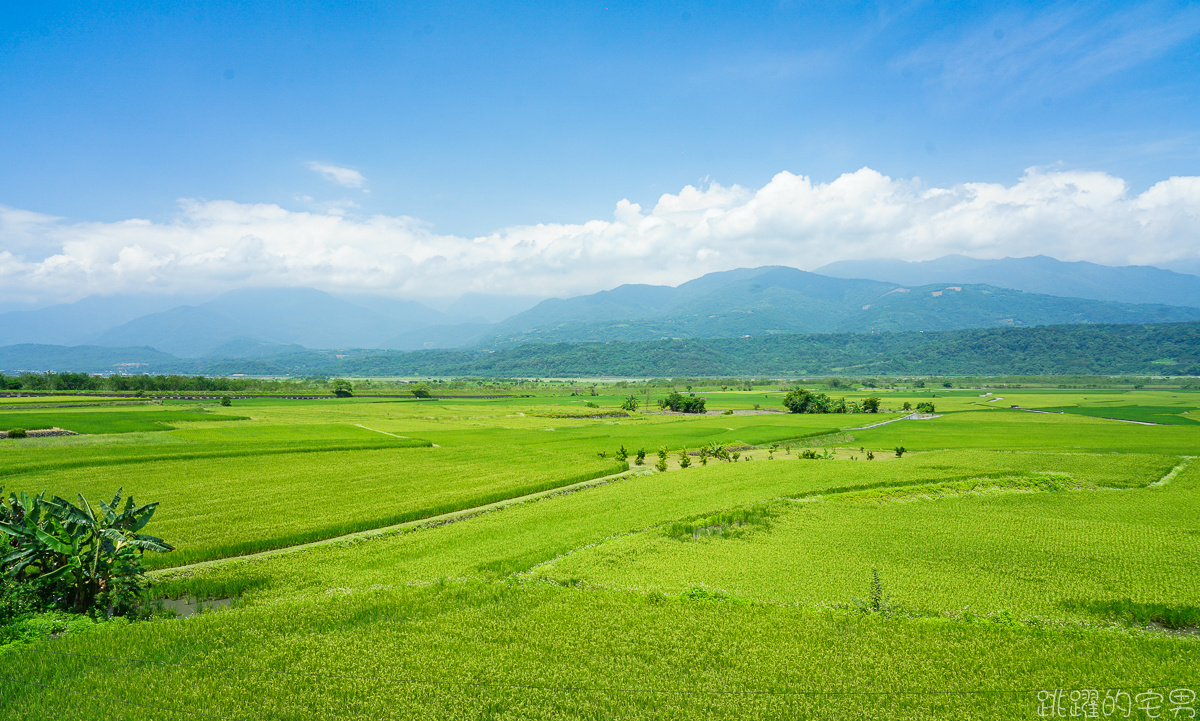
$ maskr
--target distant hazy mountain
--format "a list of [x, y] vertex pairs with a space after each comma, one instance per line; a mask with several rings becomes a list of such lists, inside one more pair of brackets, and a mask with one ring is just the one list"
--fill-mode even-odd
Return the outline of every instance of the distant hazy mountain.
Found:
[[98, 331], [122, 324], [148, 313], [159, 312], [188, 302], [185, 298], [151, 295], [124, 296], [91, 296], [73, 303], [54, 305], [36, 310], [0, 313], [0, 346], [26, 343], [75, 345], [95, 336]]
[[124, 347], [147, 346], [180, 357], [197, 357], [207, 355], [218, 347], [235, 339], [251, 337], [253, 333], [250, 327], [221, 314], [203, 307], [181, 306], [164, 312], [145, 315], [106, 331], [93, 340], [94, 345], [110, 347]]
[[1147, 266], [1110, 267], [1086, 262], [1065, 262], [1044, 256], [992, 260], [971, 258], [960, 255], [950, 255], [930, 261], [914, 262], [887, 259], [836, 262], [815, 270], [820, 274], [842, 278], [863, 278], [909, 286], [917, 286], [938, 283], [983, 284], [1049, 295], [1131, 303], [1152, 303], [1179, 306], [1200, 307], [1200, 277]]
[[114, 348], [91, 346], [66, 347], [58, 345], [30, 344], [18, 344], [0, 347], [0, 372], [15, 374], [21, 372], [57, 372], [122, 373], [135, 374], [151, 371], [157, 373], [186, 372], [188, 365], [171, 355], [147, 347], [131, 348]]
[[444, 315], [418, 303], [364, 295], [354, 304], [316, 289], [251, 289], [231, 291], [198, 306], [183, 306], [143, 316], [110, 329], [94, 337], [93, 343], [104, 346], [149, 346], [182, 357], [196, 357], [214, 355], [233, 357], [262, 357], [264, 347], [297, 345], [311, 348], [382, 347], [388, 338], [447, 320]]
[[544, 299], [544, 296], [503, 296], [473, 293], [466, 293], [442, 310], [446, 315], [459, 322], [476, 322], [495, 323], [531, 308]]
[[496, 325], [491, 323], [462, 323], [460, 324], [432, 326], [400, 334], [385, 341], [380, 347], [386, 349], [401, 350], [405, 351], [464, 347], [473, 345], [495, 334]]

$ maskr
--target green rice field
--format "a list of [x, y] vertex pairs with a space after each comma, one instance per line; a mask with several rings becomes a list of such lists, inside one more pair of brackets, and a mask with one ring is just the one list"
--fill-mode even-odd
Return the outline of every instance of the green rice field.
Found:
[[[156, 597], [200, 599], [197, 615], [97, 622], [38, 617], [0, 633], [0, 719], [225, 719], [695, 719], [1003, 719], [1068, 718], [1086, 689], [1116, 718], [1184, 718], [1185, 700], [1200, 698], [1200, 434], [1198, 390], [942, 389], [846, 391], [847, 400], [879, 396], [881, 414], [795, 415], [780, 412], [783, 391], [706, 391], [710, 415], [616, 413], [626, 394], [612, 388], [609, 395], [393, 402], [386, 399], [237, 400], [228, 408], [197, 404], [0, 410], [0, 428], [60, 427], [81, 435], [0, 440], [0, 483], [10, 490], [107, 499], [117, 489], [162, 506], [147, 530], [175, 544], [173, 553], [146, 555]], [[933, 418], [907, 418], [902, 403], [936, 403]], [[739, 453], [735, 462], [698, 455], [717, 446]], [[654, 468], [660, 447], [667, 451], [666, 471]]]

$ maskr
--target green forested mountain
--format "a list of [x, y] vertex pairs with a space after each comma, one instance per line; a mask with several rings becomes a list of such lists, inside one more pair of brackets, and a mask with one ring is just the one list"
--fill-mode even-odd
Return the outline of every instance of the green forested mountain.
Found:
[[394, 351], [316, 351], [285, 347], [273, 356], [266, 347], [254, 358], [181, 359], [146, 348], [113, 349], [92, 347], [14, 346], [0, 348], [0, 372], [41, 371], [164, 373], [223, 375], [562, 377], [585, 376], [669, 377], [674, 376], [940, 375], [1061, 374], [1106, 375], [1200, 375], [1200, 322], [1137, 325], [1075, 325], [879, 333], [783, 334], [738, 338], [692, 339], [596, 343], [534, 343], [493, 351], [464, 350]]
[[957, 375], [994, 374], [1145, 374], [1200, 375], [1200, 322], [1144, 325], [1080, 325], [865, 334], [845, 333], [573, 344], [529, 344], [493, 352], [429, 351], [364, 355], [343, 360], [335, 366], [342, 375], [548, 376], [703, 376], [872, 374]]

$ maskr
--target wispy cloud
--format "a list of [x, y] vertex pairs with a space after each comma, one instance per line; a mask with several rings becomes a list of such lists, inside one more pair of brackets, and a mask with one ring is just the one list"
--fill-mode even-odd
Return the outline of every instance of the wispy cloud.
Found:
[[347, 188], [361, 189], [365, 187], [366, 179], [360, 172], [352, 169], [319, 162], [313, 161], [306, 164], [308, 168], [321, 175], [324, 179]]
[[950, 92], [1018, 97], [1040, 97], [1082, 90], [1125, 70], [1160, 57], [1200, 33], [1200, 6], [1150, 2], [1133, 5], [1113, 14], [1088, 4], [1060, 3], [1025, 13], [1006, 11], [954, 37], [932, 40], [893, 61], [894, 69], [928, 72], [933, 82]]
[[[951, 253], [988, 257], [1044, 255], [1111, 264], [1200, 265], [1200, 177], [1172, 177], [1134, 195], [1123, 180], [1105, 173], [1032, 168], [1013, 184], [969, 183], [947, 187], [926, 187], [914, 180], [894, 179], [865, 167], [824, 184], [784, 171], [759, 189], [712, 184], [663, 195], [652, 208], [621, 200], [610, 218], [577, 223], [516, 226], [475, 238], [440, 234], [409, 216], [350, 217], [334, 212], [299, 212], [268, 204], [184, 201], [177, 216], [164, 224], [135, 219], [109, 223], [67, 223], [55, 218], [0, 208], [0, 300], [40, 298], [66, 301], [97, 293], [148, 291], [187, 293], [219, 291], [241, 286], [308, 286], [335, 291], [371, 291], [393, 295], [454, 296], [467, 292], [525, 295], [574, 295], [609, 288], [621, 282], [678, 283], [711, 271], [776, 264], [812, 269], [836, 260], [893, 257], [920, 261]], [[20, 251], [31, 244], [48, 251], [33, 257]]]

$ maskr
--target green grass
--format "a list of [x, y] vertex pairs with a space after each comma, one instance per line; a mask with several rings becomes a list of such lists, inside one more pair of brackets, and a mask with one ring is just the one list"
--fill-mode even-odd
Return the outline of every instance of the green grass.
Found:
[[[838, 460], [799, 460], [796, 451], [663, 473], [647, 472], [467, 517], [295, 550], [154, 573], [159, 595], [240, 596], [235, 608], [176, 621], [103, 624], [0, 652], [0, 718], [186, 718], [185, 711], [232, 718], [1036, 718], [1037, 690], [1196, 685], [1200, 638], [1167, 635], [1146, 626], [1193, 627], [1200, 615], [1194, 580], [1200, 573], [1200, 459], [1161, 484], [1183, 455], [1198, 455], [1200, 430], [1190, 425], [1139, 426], [1073, 414], [1024, 413], [982, 403], [981, 391], [936, 392], [940, 418], [830, 434], [890, 416], [717, 415], [578, 419], [587, 400], [614, 409], [624, 396], [387, 403], [348, 401], [239, 401], [233, 410], [253, 420], [179, 425], [178, 430], [0, 443], [0, 473], [8, 487], [101, 497], [122, 486], [142, 501], [163, 502], [149, 530], [181, 546], [153, 562], [169, 564], [279, 547], [501, 499], [611, 471], [615, 448], [695, 448], [711, 443], [840, 446]], [[1187, 411], [1200, 395], [1182, 391], [1024, 392], [1012, 402], [1029, 407], [1106, 404]], [[873, 567], [900, 614], [858, 613], [850, 599], [868, 597]], [[711, 408], [767, 405], [762, 391], [709, 395]], [[935, 394], [874, 391], [891, 407]], [[902, 442], [911, 452], [896, 460], [890, 449]]]
[[[149, 566], [176, 565], [282, 547], [405, 522], [585, 480], [621, 470], [625, 465], [594, 458], [581, 460], [567, 471], [556, 453], [528, 449], [517, 457], [509, 449], [379, 448], [276, 453], [249, 452], [155, 460], [144, 459], [121, 465], [118, 485], [140, 502], [159, 501], [162, 505], [154, 521], [154, 532], [176, 545], [176, 552], [146, 556]], [[112, 493], [115, 479], [95, 473], [95, 465], [40, 473], [29, 473], [11, 479], [11, 489], [35, 492], [42, 489], [73, 498], [77, 492], [94, 499]]]
[[1173, 425], [1188, 425], [1200, 423], [1197, 419], [1184, 414], [1198, 409], [1192, 408], [1182, 408], [1175, 406], [1105, 406], [1091, 407], [1065, 406], [1058, 408], [1051, 408], [1047, 410], [1094, 417]]
[[536, 586], [451, 582], [427, 586], [337, 590], [313, 598], [202, 615], [183, 621], [106, 627], [41, 646], [0, 653], [0, 673], [6, 680], [0, 708], [13, 721], [72, 718], [167, 719], [187, 717], [173, 709], [228, 718], [279, 719], [345, 718], [398, 719], [420, 718], [607, 719], [613, 718], [1036, 719], [1038, 689], [1161, 685], [1163, 691], [1194, 681], [1196, 643], [1187, 640], [1061, 628], [1031, 629], [1000, 624], [880, 618], [809, 609], [781, 608]]
[[204, 421], [223, 421], [246, 420], [245, 416], [206, 412], [194, 409], [176, 409], [150, 408], [133, 410], [121, 406], [119, 410], [108, 408], [75, 408], [56, 410], [33, 409], [29, 410], [0, 412], [0, 429], [23, 428], [29, 430], [57, 427], [83, 434], [109, 434], [173, 429], [177, 423]]
[[1026, 617], [1106, 620], [1108, 616], [1128, 617], [1131, 610], [1112, 605], [1123, 600], [1160, 609], [1159, 616], [1180, 625], [1200, 624], [1200, 600], [1193, 585], [1183, 580], [1200, 576], [1200, 535], [1193, 531], [1200, 508], [1200, 466], [1159, 487], [1128, 490], [1043, 490], [1069, 487], [1066, 479], [1080, 481], [1085, 473], [1063, 474], [1049, 485], [1021, 477], [916, 487], [907, 495], [880, 491], [825, 495], [822, 501], [772, 504], [769, 527], [755, 526], [736, 536], [701, 536], [697, 542], [681, 542], [675, 524], [614, 539], [543, 566], [538, 572], [558, 581], [579, 580], [592, 585], [676, 594], [698, 584], [718, 588], [736, 596], [770, 603], [806, 605], [848, 603], [853, 596], [866, 597], [872, 568], [877, 567], [894, 600], [922, 614], [947, 615], [969, 608], [979, 615], [1007, 611]]

